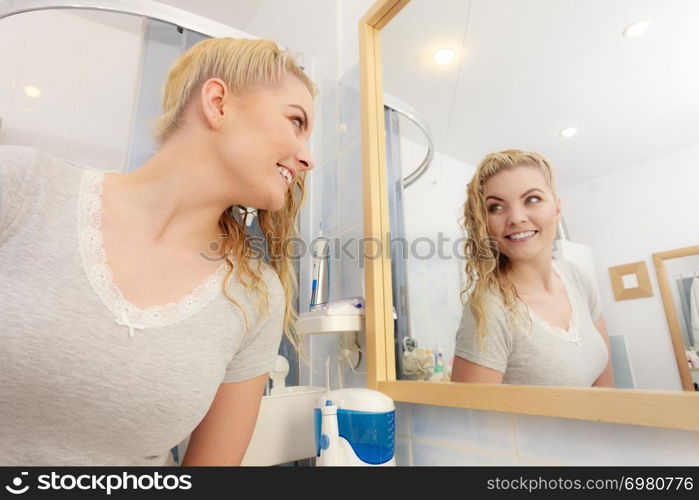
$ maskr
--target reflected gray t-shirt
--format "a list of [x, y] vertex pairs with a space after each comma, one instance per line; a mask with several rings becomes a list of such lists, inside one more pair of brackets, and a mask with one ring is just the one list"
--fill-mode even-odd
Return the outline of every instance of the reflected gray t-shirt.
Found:
[[523, 385], [542, 385], [590, 387], [603, 371], [608, 361], [609, 352], [602, 336], [593, 323], [601, 315], [599, 298], [594, 287], [584, 273], [568, 261], [558, 260], [553, 262], [554, 269], [563, 281], [572, 309], [571, 323], [567, 331], [549, 324], [528, 307], [532, 321], [531, 328], [528, 320], [508, 325], [506, 309], [502, 300], [491, 295], [487, 301], [487, 327], [483, 347], [477, 336], [475, 318], [468, 303], [464, 308], [456, 339], [455, 355], [477, 364], [504, 373], [503, 383]]
[[138, 465], [159, 466], [170, 462], [170, 449], [185, 439], [205, 416], [221, 383], [244, 381], [270, 371], [274, 367], [283, 330], [284, 292], [275, 270], [264, 264], [263, 276], [269, 292], [269, 313], [260, 318], [255, 294], [236, 281], [233, 273], [227, 284], [230, 295], [244, 307], [250, 327], [246, 332], [242, 312], [221, 293], [226, 270], [225, 263], [203, 284], [177, 303], [140, 309], [127, 302], [112, 283], [104, 259], [99, 228], [103, 171], [77, 166], [29, 148], [0, 145], [0, 465]]

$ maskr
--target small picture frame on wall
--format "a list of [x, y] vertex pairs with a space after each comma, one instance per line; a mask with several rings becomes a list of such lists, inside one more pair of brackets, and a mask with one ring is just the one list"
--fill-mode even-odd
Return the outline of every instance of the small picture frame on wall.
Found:
[[643, 261], [608, 268], [615, 300], [619, 301], [653, 296], [653, 293], [647, 269], [646, 263]]

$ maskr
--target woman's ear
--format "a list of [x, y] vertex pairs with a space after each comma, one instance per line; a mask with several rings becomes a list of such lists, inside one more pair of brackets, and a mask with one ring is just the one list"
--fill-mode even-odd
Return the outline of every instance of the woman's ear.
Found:
[[556, 201], [556, 214], [560, 220], [561, 217], [561, 202], [560, 198], [557, 198]]
[[224, 113], [224, 104], [229, 94], [226, 84], [220, 78], [211, 78], [202, 85], [200, 94], [201, 100], [201, 109], [204, 117], [209, 126], [215, 130], [219, 130], [223, 123]]

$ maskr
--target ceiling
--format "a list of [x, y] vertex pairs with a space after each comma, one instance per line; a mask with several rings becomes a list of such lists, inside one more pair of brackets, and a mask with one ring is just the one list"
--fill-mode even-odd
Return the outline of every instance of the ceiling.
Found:
[[[581, 182], [698, 144], [699, 139], [699, 0], [412, 0], [382, 31], [385, 91], [411, 105], [417, 115], [429, 124], [437, 151], [475, 167], [487, 153], [511, 148], [538, 151], [548, 156], [558, 168], [561, 187]], [[449, 66], [439, 66], [430, 58], [435, 49], [446, 46], [457, 49], [456, 61]], [[622, 29], [642, 19], [652, 22], [647, 32], [638, 38], [623, 38]], [[567, 140], [559, 135], [561, 128], [578, 127], [578, 135]]]

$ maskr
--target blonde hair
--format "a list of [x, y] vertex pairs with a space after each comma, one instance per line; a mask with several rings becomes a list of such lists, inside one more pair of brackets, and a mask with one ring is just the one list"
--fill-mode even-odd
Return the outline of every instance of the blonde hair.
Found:
[[468, 301], [476, 320], [478, 337], [483, 347], [487, 326], [486, 299], [490, 293], [502, 297], [506, 311], [509, 325], [513, 325], [512, 318], [523, 318], [525, 309], [509, 276], [510, 264], [508, 257], [498, 251], [497, 240], [489, 233], [487, 220], [488, 216], [485, 200], [485, 182], [501, 171], [521, 167], [534, 167], [539, 169], [556, 196], [556, 173], [550, 161], [543, 154], [512, 149], [489, 154], [482, 160], [467, 187], [467, 197], [464, 207], [463, 225], [467, 233], [467, 240], [465, 244], [466, 265], [466, 284], [461, 295], [471, 292]]
[[[198, 42], [179, 57], [170, 69], [164, 88], [163, 113], [157, 121], [155, 133], [157, 141], [161, 144], [165, 143], [182, 124], [184, 110], [203, 83], [212, 78], [220, 78], [233, 93], [243, 93], [257, 86], [277, 83], [286, 73], [295, 76], [306, 86], [312, 96], [316, 95], [315, 85], [287, 52], [281, 49], [271, 40], [255, 39], [213, 38]], [[257, 210], [259, 225], [266, 241], [267, 255], [271, 255], [270, 264], [277, 274], [284, 290], [285, 299], [284, 332], [289, 341], [297, 351], [301, 352], [301, 342], [293, 327], [298, 315], [293, 303], [297, 286], [295, 269], [290, 259], [284, 252], [285, 241], [298, 235], [296, 222], [305, 193], [305, 172], [299, 172], [286, 196], [284, 206], [279, 211]], [[248, 324], [246, 312], [239, 303], [229, 295], [226, 285], [235, 268], [235, 278], [247, 288], [256, 291], [259, 301], [259, 313], [264, 316], [268, 311], [268, 291], [265, 285], [258, 256], [257, 265], [252, 265], [254, 256], [260, 254], [246, 230], [249, 213], [245, 206], [231, 206], [220, 216], [218, 224], [223, 234], [227, 235], [224, 247], [228, 272], [223, 282], [223, 294], [242, 310], [247, 328]]]

